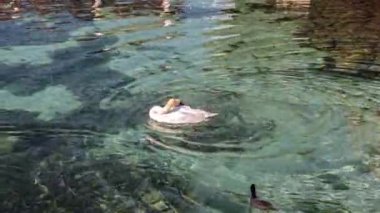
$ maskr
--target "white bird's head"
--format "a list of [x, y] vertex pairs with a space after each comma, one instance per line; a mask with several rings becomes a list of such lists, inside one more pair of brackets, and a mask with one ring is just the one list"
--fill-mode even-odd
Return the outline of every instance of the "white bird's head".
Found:
[[180, 99], [176, 99], [170, 98], [172, 99], [169, 99], [164, 107], [158, 106], [153, 106], [150, 111], [149, 113], [155, 115], [161, 114], [165, 114], [170, 112], [175, 109], [175, 108], [181, 104], [181, 103]]

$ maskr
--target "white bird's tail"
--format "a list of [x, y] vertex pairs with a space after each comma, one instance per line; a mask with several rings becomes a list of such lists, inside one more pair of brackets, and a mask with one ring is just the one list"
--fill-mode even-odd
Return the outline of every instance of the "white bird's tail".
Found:
[[218, 115], [218, 113], [214, 113], [206, 112], [205, 115], [206, 118], [210, 118]]

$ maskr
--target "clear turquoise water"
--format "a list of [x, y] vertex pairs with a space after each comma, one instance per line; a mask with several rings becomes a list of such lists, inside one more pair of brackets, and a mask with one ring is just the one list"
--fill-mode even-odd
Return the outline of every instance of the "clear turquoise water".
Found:
[[[0, 24], [0, 184], [0, 212], [247, 212], [250, 183], [256, 183], [259, 196], [269, 200], [283, 212], [378, 212], [380, 208], [379, 165], [379, 109], [380, 83], [375, 77], [377, 66], [377, 31], [365, 31], [378, 22], [376, 18], [367, 18], [347, 12], [346, 19], [331, 26], [325, 24], [337, 17], [338, 6], [318, 1], [308, 9], [285, 10], [261, 1], [195, 1], [171, 2], [176, 14], [163, 14], [156, 5], [125, 4], [109, 2], [97, 13], [102, 15], [95, 19], [85, 3], [78, 16], [72, 6], [62, 3], [46, 4], [49, 13], [42, 14], [27, 1], [22, 1], [21, 12], [11, 16], [4, 12]], [[170, 129], [157, 126], [148, 121], [147, 112], [153, 104], [163, 104], [168, 96], [178, 96], [187, 103], [220, 113], [216, 119], [202, 126]], [[364, 18], [368, 24], [360, 32], [352, 33], [346, 23], [361, 25]], [[368, 5], [358, 5], [369, 9], [373, 2], [369, 1]]]

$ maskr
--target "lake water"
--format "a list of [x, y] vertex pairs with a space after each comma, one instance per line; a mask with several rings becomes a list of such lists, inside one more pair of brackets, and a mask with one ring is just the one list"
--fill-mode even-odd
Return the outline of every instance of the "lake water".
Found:
[[[0, 212], [248, 212], [249, 184], [255, 183], [260, 197], [270, 201], [282, 212], [380, 212], [380, 206], [380, 84], [378, 76], [380, 72], [380, 17], [377, 12], [380, 5], [377, 1], [329, 0], [277, 0], [180, 0], [168, 2], [165, 14], [161, 1], [116, 0], [105, 1], [99, 9], [91, 9], [92, 1], [29, 0], [13, 1], [0, 3]], [[185, 103], [219, 113], [217, 117], [204, 125], [179, 128], [162, 127], [149, 121], [147, 114], [151, 106], [165, 103], [168, 97], [181, 97]]]

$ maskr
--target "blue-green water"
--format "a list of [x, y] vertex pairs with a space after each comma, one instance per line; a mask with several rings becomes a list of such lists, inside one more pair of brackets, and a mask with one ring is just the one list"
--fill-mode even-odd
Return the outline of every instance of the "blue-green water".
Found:
[[[379, 107], [380, 99], [380, 85], [377, 78], [379, 34], [375, 26], [380, 23], [375, 8], [380, 5], [374, 1], [359, 4], [352, 1], [302, 1], [301, 5], [286, 6], [286, 1], [249, 1], [233, 0], [205, 1], [199, 0], [170, 2], [173, 13], [163, 13], [159, 1], [107, 1], [96, 11], [90, 9], [91, 1], [24, 1], [19, 4], [20, 12], [4, 6], [0, 13], [0, 181], [0, 212], [248, 212], [249, 184], [256, 183], [259, 196], [271, 201], [282, 212], [380, 212], [380, 185]], [[171, 129], [150, 123], [147, 114], [151, 105], [162, 104], [170, 96], [177, 96], [193, 106], [204, 108], [220, 114], [215, 120], [201, 126]]]

